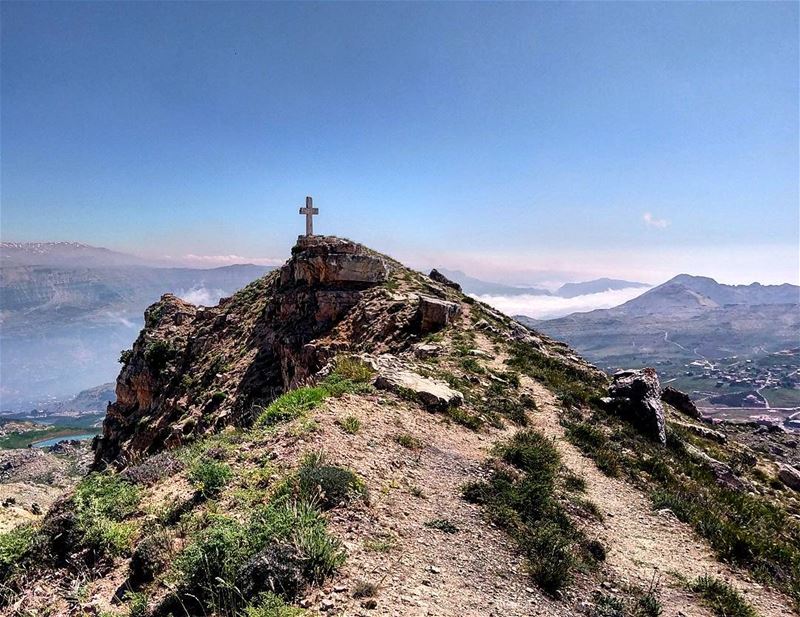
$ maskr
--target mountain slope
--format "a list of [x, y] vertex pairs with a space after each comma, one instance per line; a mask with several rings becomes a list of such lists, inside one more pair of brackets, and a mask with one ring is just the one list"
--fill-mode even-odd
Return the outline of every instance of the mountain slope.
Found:
[[[665, 614], [708, 615], [703, 594], [669, 571], [675, 566], [690, 578], [707, 571], [725, 575], [731, 598], [768, 616], [791, 615], [791, 558], [800, 566], [800, 529], [787, 510], [797, 513], [788, 489], [766, 493], [774, 463], [762, 453], [753, 453], [760, 474], [743, 465], [732, 477], [754, 484], [745, 527], [733, 498], [742, 494], [717, 485], [706, 451], [730, 464], [743, 451], [735, 441], [720, 444], [668, 407], [669, 439], [666, 447], [650, 440], [633, 424], [602, 409], [608, 379], [563, 344], [526, 329], [492, 309], [360, 245], [326, 236], [301, 240], [288, 263], [213, 308], [198, 308], [169, 295], [148, 309], [145, 327], [124, 360], [101, 439], [95, 443], [95, 469], [35, 526], [0, 538], [0, 571], [6, 615], [20, 609], [58, 614], [87, 610], [146, 615], [295, 615], [306, 614], [571, 615], [663, 608]], [[707, 518], [735, 534], [743, 550], [725, 567], [716, 560], [722, 545], [692, 530], [694, 511], [678, 509], [684, 492], [702, 501]], [[649, 509], [648, 494], [673, 498], [675, 515]], [[664, 568], [659, 584], [652, 587], [653, 567]], [[744, 568], [762, 582], [755, 586]]]

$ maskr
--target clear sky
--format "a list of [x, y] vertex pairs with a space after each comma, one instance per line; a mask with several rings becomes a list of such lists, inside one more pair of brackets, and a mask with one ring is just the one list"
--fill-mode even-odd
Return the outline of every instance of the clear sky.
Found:
[[712, 276], [724, 282], [797, 282], [800, 225], [798, 175], [798, 3], [391, 3], [18, 3], [2, 2], [2, 229], [3, 241], [73, 240], [153, 256], [202, 256], [198, 263], [284, 258], [304, 223], [296, 211], [309, 193], [320, 208], [316, 231], [351, 237], [419, 266], [441, 265], [500, 280], [522, 283], [608, 275], [657, 282], [681, 271]]

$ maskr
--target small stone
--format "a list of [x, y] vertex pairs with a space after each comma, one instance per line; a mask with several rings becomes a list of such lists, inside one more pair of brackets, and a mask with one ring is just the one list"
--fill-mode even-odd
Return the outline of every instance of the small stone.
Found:
[[343, 585], [335, 585], [333, 588], [333, 592], [336, 593], [342, 593], [346, 591], [347, 591], [347, 586]]
[[377, 601], [373, 598], [368, 598], [370, 599], [366, 599], [361, 602], [361, 607], [370, 610], [377, 608]]
[[442, 573], [441, 572], [441, 568], [432, 565], [432, 566], [429, 567], [430, 572], [436, 574]]
[[320, 606], [320, 610], [323, 611], [328, 611], [334, 608], [335, 604], [333, 600], [329, 598], [326, 598], [321, 601]]

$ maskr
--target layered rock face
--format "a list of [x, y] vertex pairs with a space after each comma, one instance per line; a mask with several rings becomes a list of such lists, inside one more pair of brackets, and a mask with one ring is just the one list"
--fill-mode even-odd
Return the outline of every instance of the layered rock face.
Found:
[[443, 328], [460, 312], [455, 290], [410, 271], [390, 259], [353, 242], [332, 237], [302, 237], [292, 251], [292, 258], [280, 269], [254, 282], [213, 308], [196, 307], [169, 294], [145, 311], [145, 326], [130, 351], [122, 353], [123, 366], [116, 385], [117, 402], [109, 406], [101, 437], [94, 442], [96, 467], [111, 463], [122, 467], [135, 457], [178, 445], [227, 424], [247, 424], [259, 410], [283, 392], [307, 382], [338, 352], [398, 353], [418, 341], [421, 335]]

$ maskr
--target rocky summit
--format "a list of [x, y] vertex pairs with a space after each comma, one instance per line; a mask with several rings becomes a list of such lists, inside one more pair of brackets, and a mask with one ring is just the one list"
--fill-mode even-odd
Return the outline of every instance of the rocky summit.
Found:
[[797, 442], [782, 432], [710, 425], [678, 390], [662, 390], [654, 369], [624, 371], [610, 379], [567, 347], [471, 298], [438, 272], [424, 275], [355, 242], [330, 236], [303, 236], [285, 264], [207, 309], [166, 294], [146, 310], [144, 327], [130, 349], [122, 352], [116, 393], [94, 447], [93, 470], [30, 522], [0, 535], [0, 614], [264, 617], [311, 615], [495, 615], [600, 616], [711, 615], [723, 601], [727, 614], [789, 616], [800, 606], [800, 503]]

